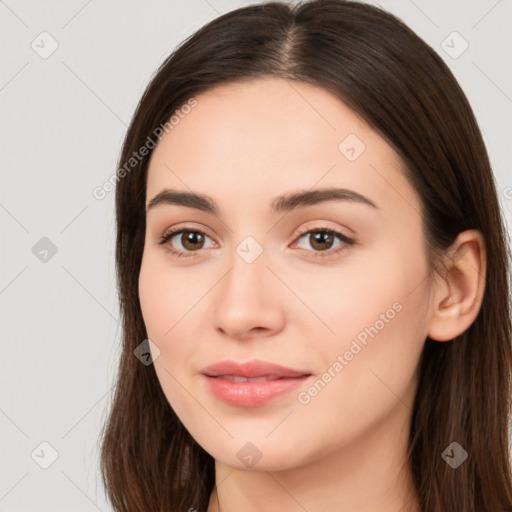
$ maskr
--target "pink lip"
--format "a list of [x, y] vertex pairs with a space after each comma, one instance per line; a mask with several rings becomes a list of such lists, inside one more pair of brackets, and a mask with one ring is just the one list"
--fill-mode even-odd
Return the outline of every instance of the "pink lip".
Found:
[[[224, 361], [208, 366], [202, 370], [210, 390], [216, 397], [231, 405], [246, 407], [252, 407], [264, 404], [281, 394], [289, 392], [298, 387], [312, 374], [310, 373], [259, 360], [255, 360], [245, 363], [237, 363], [233, 361]], [[235, 382], [223, 378], [223, 376], [232, 376], [250, 378], [256, 378], [269, 377], [276, 380], [252, 382]]]

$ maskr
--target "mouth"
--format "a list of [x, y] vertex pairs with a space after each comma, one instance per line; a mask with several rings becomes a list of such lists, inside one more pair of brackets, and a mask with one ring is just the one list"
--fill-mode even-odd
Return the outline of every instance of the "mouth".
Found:
[[232, 382], [259, 382], [272, 381], [276, 380], [284, 378], [276, 375], [269, 375], [258, 377], [246, 377], [239, 375], [219, 375], [217, 376], [210, 376], [213, 378], [218, 378]]
[[211, 393], [218, 399], [230, 405], [241, 407], [254, 407], [262, 405], [286, 393], [290, 392], [303, 384], [312, 374], [307, 371], [298, 370], [263, 361], [255, 360], [246, 363], [239, 363], [232, 361], [223, 361], [207, 367], [201, 371]]

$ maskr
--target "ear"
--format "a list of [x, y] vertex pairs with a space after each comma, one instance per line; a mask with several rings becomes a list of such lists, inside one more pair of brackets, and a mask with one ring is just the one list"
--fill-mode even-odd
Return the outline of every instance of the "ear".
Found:
[[428, 335], [431, 339], [438, 341], [448, 341], [453, 339], [469, 328], [476, 318], [480, 309], [485, 289], [487, 260], [485, 243], [482, 234], [477, 230], [468, 230], [459, 234], [445, 256], [443, 275], [438, 277], [434, 285], [435, 287], [433, 307], [429, 326]]

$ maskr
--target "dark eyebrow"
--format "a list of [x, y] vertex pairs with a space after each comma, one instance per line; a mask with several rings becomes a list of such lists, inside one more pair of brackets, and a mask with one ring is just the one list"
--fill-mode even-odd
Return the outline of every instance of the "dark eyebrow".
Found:
[[[335, 200], [342, 200], [361, 203], [372, 207], [376, 209], [380, 209], [374, 202], [365, 196], [349, 189], [339, 188], [327, 188], [317, 190], [299, 191], [276, 197], [271, 204], [272, 210], [276, 213], [288, 212], [295, 209]], [[207, 196], [191, 192], [186, 192], [169, 189], [164, 189], [149, 201], [146, 212], [160, 204], [179, 205], [218, 215], [219, 209], [217, 205], [213, 199]]]
[[370, 206], [376, 209], [380, 209], [374, 202], [367, 197], [350, 189], [340, 188], [326, 188], [314, 190], [292, 192], [275, 198], [271, 205], [273, 211], [277, 213], [286, 212], [299, 208], [329, 201], [342, 200], [360, 203]]

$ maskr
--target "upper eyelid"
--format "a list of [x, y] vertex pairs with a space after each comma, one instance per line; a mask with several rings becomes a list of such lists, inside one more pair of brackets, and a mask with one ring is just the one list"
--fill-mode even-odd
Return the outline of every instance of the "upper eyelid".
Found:
[[210, 238], [215, 241], [213, 236], [209, 234], [207, 229], [201, 227], [199, 228], [189, 225], [180, 226], [179, 227], [173, 226], [164, 230], [160, 238], [164, 238], [169, 235], [174, 236], [184, 231], [200, 232], [204, 234]]

